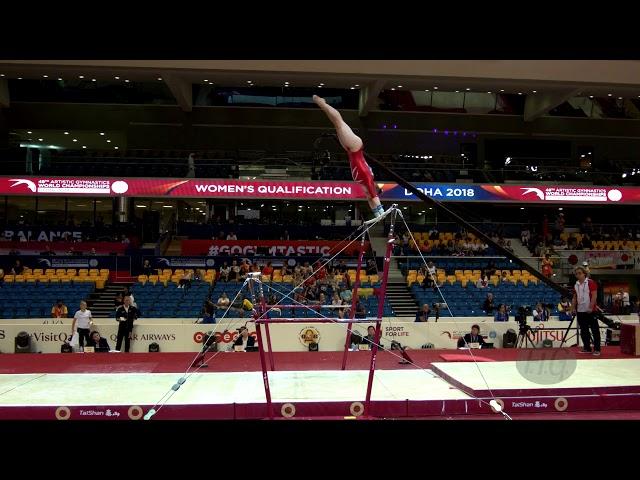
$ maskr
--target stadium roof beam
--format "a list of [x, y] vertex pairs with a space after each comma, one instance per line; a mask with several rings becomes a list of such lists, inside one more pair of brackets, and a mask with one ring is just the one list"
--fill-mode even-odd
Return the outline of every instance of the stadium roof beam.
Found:
[[541, 93], [534, 95], [528, 95], [525, 101], [524, 118], [525, 122], [530, 122], [538, 118], [547, 113], [552, 109], [578, 94], [581, 90], [577, 88], [565, 89], [552, 91], [545, 93]]
[[161, 75], [161, 76], [174, 96], [181, 109], [186, 112], [191, 112], [193, 108], [193, 102], [192, 87], [191, 83], [181, 78], [176, 77], [175, 75], [166, 73]]
[[359, 101], [359, 116], [363, 117], [367, 116], [370, 110], [376, 105], [378, 97], [385, 85], [385, 81], [381, 80], [375, 80], [375, 81], [365, 84], [361, 87]]

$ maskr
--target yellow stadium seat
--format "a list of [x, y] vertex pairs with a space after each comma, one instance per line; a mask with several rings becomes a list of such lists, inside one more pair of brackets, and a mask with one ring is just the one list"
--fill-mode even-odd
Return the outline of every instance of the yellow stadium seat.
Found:
[[109, 269], [100, 269], [100, 273], [101, 275], [104, 274], [109, 275]]
[[55, 269], [50, 269], [50, 268], [45, 270], [45, 274], [49, 276], [54, 275], [55, 275], [56, 272]]
[[77, 273], [77, 269], [73, 268], [68, 268], [66, 272], [68, 276], [75, 276]]
[[97, 269], [90, 269], [89, 271], [89, 275], [92, 276], [98, 276], [99, 274], [99, 270]]
[[148, 279], [147, 275], [138, 275], [138, 282], [143, 284], [144, 286], [148, 280]]
[[84, 276], [88, 276], [89, 272], [88, 269], [79, 269], [78, 271], [78, 275]]
[[369, 282], [372, 283], [377, 283], [379, 280], [379, 276], [377, 275], [370, 275], [369, 278]]
[[95, 283], [96, 283], [96, 288], [99, 289], [104, 289], [106, 283], [104, 279], [98, 278]]
[[42, 275], [44, 273], [43, 270], [44, 269], [34, 269], [33, 272], [34, 275]]

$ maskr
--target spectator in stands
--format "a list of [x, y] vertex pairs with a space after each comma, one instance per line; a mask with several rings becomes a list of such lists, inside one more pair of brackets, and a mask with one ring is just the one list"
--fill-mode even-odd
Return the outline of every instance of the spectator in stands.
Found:
[[193, 273], [189, 271], [187, 271], [182, 277], [179, 281], [177, 289], [178, 288], [183, 289], [191, 286], [191, 283], [193, 279]]
[[565, 222], [564, 214], [562, 212], [558, 214], [554, 223], [553, 230], [553, 238], [554, 240], [560, 237], [564, 230]]
[[559, 321], [570, 321], [573, 317], [571, 313], [571, 304], [567, 297], [562, 297], [560, 303], [556, 306], [559, 313]]
[[240, 268], [238, 265], [236, 260], [233, 260], [232, 263], [230, 270], [229, 277], [228, 276], [229, 281], [238, 281], [240, 277]]
[[116, 313], [116, 320], [119, 322], [117, 336], [116, 350], [121, 351], [122, 342], [124, 339], [125, 352], [129, 352], [133, 329], [135, 320], [139, 319], [138, 311], [136, 307], [132, 305], [132, 298], [129, 294], [124, 297], [123, 305], [119, 307]]
[[355, 318], [359, 319], [363, 319], [366, 318], [367, 313], [366, 309], [360, 300], [358, 299], [356, 303], [355, 310]]
[[480, 276], [476, 283], [476, 287], [479, 288], [487, 288], [489, 283], [489, 279], [487, 275], [484, 271], [482, 271]]
[[521, 242], [523, 246], [528, 246], [531, 236], [530, 231], [528, 226], [523, 226], [522, 230], [521, 231]]
[[241, 264], [239, 268], [239, 275], [238, 279], [243, 281], [247, 278], [248, 274], [251, 270], [251, 266], [250, 262], [246, 259], [244, 259]]
[[20, 251], [12, 247], [8, 254], [10, 256], [15, 256], [20, 255]]
[[0, 284], [1, 286], [4, 282], [4, 275], [5, 277], [4, 269], [0, 268]]
[[89, 338], [90, 328], [93, 324], [91, 311], [87, 309], [87, 304], [84, 300], [80, 302], [80, 309], [75, 313], [71, 328], [72, 335], [77, 332], [79, 336], [79, 346], [84, 348], [85, 340], [88, 344]]
[[54, 318], [67, 318], [68, 316], [68, 310], [66, 304], [65, 306], [62, 299], [58, 299], [51, 309], [51, 317]]
[[620, 289], [618, 293], [618, 295], [620, 298], [620, 306], [621, 314], [626, 315], [630, 314], [630, 302], [629, 293]]
[[20, 260], [16, 260], [14, 265], [11, 270], [11, 274], [16, 275], [22, 275], [24, 271], [24, 268]]
[[437, 285], [436, 282], [437, 270], [433, 262], [434, 261], [428, 261], [426, 267], [421, 267], [421, 273], [424, 277], [422, 285], [423, 289], [430, 288], [435, 289]]
[[281, 276], [290, 275], [292, 275], [293, 274], [293, 270], [288, 261], [284, 261], [281, 268]]
[[[344, 303], [340, 297], [337, 291], [334, 290], [334, 292], [331, 305], [335, 307], [336, 306], [340, 306], [344, 305]], [[334, 310], [339, 318], [343, 318], [344, 316], [344, 308], [336, 308]]]
[[230, 303], [230, 300], [226, 293], [224, 291], [218, 299], [216, 304], [216, 308], [225, 310], [229, 307]]
[[352, 298], [352, 293], [351, 289], [346, 289], [345, 287], [340, 293], [340, 298], [346, 303], [344, 304], [349, 304], [351, 302]]
[[[92, 247], [90, 251], [90, 252], [87, 253], [87, 255], [92, 256], [96, 256], [97, 254], [97, 253], [94, 247]], [[55, 255], [55, 253], [52, 254]]]
[[242, 346], [242, 350], [245, 351], [247, 347], [255, 347], [255, 341], [254, 337], [250, 336], [247, 326], [242, 326], [239, 330], [239, 334], [234, 343], [234, 347], [238, 346]]
[[274, 269], [271, 262], [270, 261], [266, 263], [268, 264], [262, 268], [262, 275], [269, 277], [269, 281], [273, 280], [272, 279], [272, 276], [274, 272]]
[[122, 293], [118, 293], [114, 299], [114, 303], [115, 309], [116, 311], [123, 303], [123, 295]]
[[128, 237], [124, 234], [122, 234], [121, 241], [121, 243], [126, 244], [130, 244], [130, 241]]
[[429, 304], [425, 303], [420, 310], [416, 313], [415, 322], [428, 322], [429, 315], [430, 313], [430, 309]]
[[237, 237], [234, 232], [231, 232], [227, 235], [226, 240], [230, 240], [233, 241], [237, 240]]
[[553, 276], [553, 263], [550, 258], [550, 254], [545, 254], [545, 255], [542, 260], [542, 273], [545, 277], [550, 278]]
[[429, 231], [429, 239], [432, 240], [437, 240], [439, 237], [439, 232], [436, 226], [433, 226]]
[[494, 297], [492, 293], [488, 293], [483, 303], [482, 309], [486, 314], [491, 315], [495, 309], [494, 301]]
[[548, 321], [549, 319], [549, 313], [550, 313], [548, 308], [540, 302], [538, 302], [535, 308], [532, 312], [533, 317], [533, 321]]
[[500, 304], [494, 318], [494, 321], [499, 322], [506, 322], [509, 320], [509, 316], [505, 304]]
[[143, 263], [143, 268], [142, 266], [143, 274], [148, 276], [153, 275], [153, 269], [148, 259], [145, 259]]
[[497, 269], [494, 261], [492, 260], [491, 260], [485, 269], [486, 276], [487, 275], [490, 279], [490, 277], [495, 275]]
[[348, 269], [345, 263], [345, 260], [340, 260], [336, 268], [339, 273], [343, 275], [347, 273]]
[[371, 259], [369, 259], [367, 263], [366, 272], [367, 275], [373, 275], [377, 274], [377, 268], [375, 260]]
[[93, 347], [95, 350], [95, 352], [110, 352], [110, 347], [108, 343], [106, 338], [101, 337], [100, 333], [97, 331], [93, 331], [90, 335], [87, 344], [88, 347]]
[[458, 348], [464, 348], [464, 347], [468, 348], [472, 344], [479, 344], [481, 347], [485, 343], [483, 338], [480, 334], [480, 327], [476, 324], [471, 327], [471, 333], [466, 334], [458, 340]]
[[203, 270], [199, 269], [195, 269], [192, 280], [196, 282], [199, 282], [203, 280], [204, 274]]
[[227, 282], [229, 281], [229, 277], [230, 273], [231, 270], [226, 261], [225, 261], [219, 270], [218, 277], [220, 281]]
[[204, 324], [216, 324], [216, 314], [215, 316], [216, 307], [211, 300], [207, 299], [204, 305], [203, 311], [204, 309], [203, 317], [201, 323]]
[[501, 278], [501, 282], [508, 282], [509, 280], [507, 271], [502, 271]]

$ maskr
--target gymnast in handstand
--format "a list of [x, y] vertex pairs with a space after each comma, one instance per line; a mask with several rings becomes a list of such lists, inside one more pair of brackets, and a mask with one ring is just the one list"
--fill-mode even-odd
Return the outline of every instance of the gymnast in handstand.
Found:
[[313, 100], [325, 113], [336, 129], [337, 136], [340, 143], [348, 155], [353, 180], [363, 186], [368, 198], [368, 203], [375, 217], [383, 215], [385, 211], [379, 199], [376, 186], [374, 182], [373, 173], [371, 169], [364, 158], [363, 147], [363, 142], [344, 121], [338, 111], [331, 106], [321, 97], [314, 95]]

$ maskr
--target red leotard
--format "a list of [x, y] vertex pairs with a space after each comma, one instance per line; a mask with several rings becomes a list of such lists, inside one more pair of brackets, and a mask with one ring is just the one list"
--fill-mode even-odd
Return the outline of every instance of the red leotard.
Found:
[[364, 157], [363, 150], [361, 149], [356, 152], [347, 151], [352, 175], [354, 181], [362, 185], [367, 191], [370, 198], [374, 198], [378, 196], [377, 189], [374, 181], [373, 173], [370, 167], [367, 163]]

